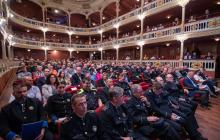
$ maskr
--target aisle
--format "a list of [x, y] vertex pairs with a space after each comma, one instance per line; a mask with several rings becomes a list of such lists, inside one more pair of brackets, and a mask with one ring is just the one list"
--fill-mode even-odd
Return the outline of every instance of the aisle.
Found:
[[211, 106], [210, 110], [205, 110], [199, 106], [196, 112], [196, 117], [198, 121], [200, 127], [199, 130], [202, 134], [210, 140], [220, 140], [220, 97], [219, 97], [215, 99], [213, 98], [210, 99], [212, 107]]

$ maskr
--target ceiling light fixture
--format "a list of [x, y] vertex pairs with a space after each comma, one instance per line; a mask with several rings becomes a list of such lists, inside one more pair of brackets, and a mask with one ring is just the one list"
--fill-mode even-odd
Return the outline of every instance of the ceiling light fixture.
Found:
[[169, 15], [165, 18], [170, 19], [172, 17]]
[[115, 24], [112, 26], [115, 28], [119, 28], [119, 23]]
[[220, 38], [215, 38], [216, 43], [217, 42], [220, 41]]
[[167, 48], [169, 45], [170, 47], [170, 43], [166, 43]]
[[55, 9], [54, 11], [56, 14], [59, 13], [59, 10]]
[[218, 2], [215, 4], [220, 5], [220, 1], [216, 1]]
[[99, 30], [98, 33], [101, 34], [103, 33], [103, 30]]
[[115, 45], [114, 47], [115, 49], [119, 49], [119, 45]]

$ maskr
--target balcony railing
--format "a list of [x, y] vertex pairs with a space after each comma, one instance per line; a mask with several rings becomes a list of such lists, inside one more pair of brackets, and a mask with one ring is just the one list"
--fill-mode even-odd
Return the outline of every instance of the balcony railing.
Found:
[[166, 28], [164, 29], [151, 32], [146, 33], [143, 35], [143, 39], [154, 39], [167, 36], [176, 35], [180, 33], [181, 33], [181, 26], [176, 26], [174, 27]]
[[[51, 31], [65, 32], [70, 31], [74, 32], [76, 34], [85, 34], [83, 35], [90, 34], [98, 34], [98, 31], [102, 29], [104, 31], [109, 30], [107, 29], [115, 28], [112, 26], [116, 23], [124, 21], [136, 16], [140, 14], [141, 12], [141, 8], [136, 9], [119, 17], [117, 18], [119, 19], [114, 19], [108, 22], [96, 27], [88, 28], [80, 28], [72, 27], [61, 25], [50, 23], [44, 23], [41, 21], [39, 21], [27, 18], [20, 15], [15, 12], [8, 7], [9, 11], [13, 16], [11, 17], [10, 15], [10, 17], [14, 22], [18, 23], [22, 23], [38, 29], [41, 29], [42, 27], [46, 27]], [[177, 5], [178, 0], [157, 0], [155, 1], [150, 3], [144, 6], [144, 10], [142, 10], [146, 13], [150, 11], [154, 12], [156, 13], [155, 9], [158, 8], [158, 10], [161, 6], [165, 6], [172, 3]]]
[[216, 18], [212, 18], [198, 21], [190, 23], [185, 24], [185, 31], [186, 33], [191, 32], [195, 32], [207, 30], [212, 29], [220, 28], [220, 17], [214, 17]]
[[183, 65], [188, 67], [189, 68], [193, 70], [195, 70], [199, 68], [204, 68], [208, 71], [215, 71], [215, 60], [184, 60], [183, 63]]
[[[186, 34], [191, 32], [198, 33], [198, 36], [201, 36], [204, 31], [208, 31], [213, 30], [220, 29], [220, 17], [216, 17], [214, 18], [208, 19], [195, 22], [186, 24], [185, 27], [186, 32], [181, 32], [181, 26], [177, 26], [166, 28], [159, 30], [145, 33], [144, 35], [143, 33], [143, 38], [139, 35], [132, 36], [123, 38], [116, 40], [105, 42], [97, 44], [88, 45], [78, 44], [71, 44], [71, 46], [70, 47], [69, 43], [60, 43], [46, 42], [46, 46], [56, 47], [63, 48], [72, 47], [70, 48], [86, 49], [90, 48], [91, 49], [97, 49], [100, 47], [106, 48], [108, 47], [112, 47], [117, 44], [120, 45], [133, 44], [137, 44], [138, 41], [142, 40], [147, 43], [148, 43], [147, 40], [155, 40], [156, 42], [160, 42], [162, 37], [170, 37], [174, 40], [176, 35]], [[24, 39], [22, 39], [18, 37], [13, 37], [11, 41], [18, 44], [28, 45], [35, 46], [44, 46], [44, 42], [40, 41], [36, 41]], [[197, 28], [192, 28], [192, 27], [196, 27]]]
[[142, 63], [149, 64], [156, 67], [161, 66], [168, 65], [175, 68], [178, 68], [182, 66], [186, 66], [191, 70], [196, 70], [200, 68], [205, 68], [206, 71], [210, 71], [214, 72], [215, 71], [215, 67], [216, 63], [215, 60], [186, 60], [182, 61], [178, 60], [141, 60], [143, 61], [137, 60], [106, 60], [100, 61], [98, 60], [97, 62], [107, 63], [111, 63], [115, 62], [120, 63]]
[[6, 71], [13, 67], [18, 67], [20, 62], [21, 61], [13, 61], [6, 59], [8, 60], [4, 60], [0, 59], [0, 76]]

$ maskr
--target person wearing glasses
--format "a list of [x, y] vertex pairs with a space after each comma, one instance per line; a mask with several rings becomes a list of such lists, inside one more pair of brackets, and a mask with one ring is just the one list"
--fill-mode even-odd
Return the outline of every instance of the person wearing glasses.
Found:
[[48, 125], [46, 120], [45, 122], [45, 112], [44, 110], [41, 102], [35, 98], [31, 98], [27, 97], [27, 86], [21, 81], [15, 81], [13, 84], [13, 94], [15, 98], [15, 100], [9, 104], [2, 108], [1, 112], [0, 113], [0, 136], [7, 140], [19, 140], [23, 139], [21, 137], [26, 135], [22, 135], [20, 134], [24, 134], [22, 130], [22, 126], [25, 124], [33, 123], [37, 122], [41, 122], [40, 129], [40, 133], [37, 137], [38, 140], [53, 140], [53, 138], [52, 134], [48, 130]]

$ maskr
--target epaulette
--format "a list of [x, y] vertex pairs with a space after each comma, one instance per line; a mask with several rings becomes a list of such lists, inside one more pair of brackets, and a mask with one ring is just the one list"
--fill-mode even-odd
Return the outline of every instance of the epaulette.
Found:
[[77, 94], [81, 94], [85, 91], [82, 89], [81, 89], [77, 92]]
[[62, 123], [64, 124], [69, 122], [72, 118], [73, 117], [68, 117], [64, 120], [63, 121]]
[[98, 90], [95, 88], [91, 88], [91, 92], [92, 91], [96, 92]]
[[88, 110], [87, 113], [95, 113], [95, 110]]

